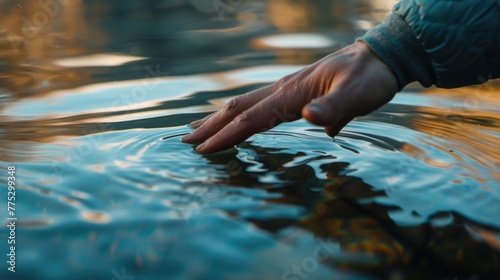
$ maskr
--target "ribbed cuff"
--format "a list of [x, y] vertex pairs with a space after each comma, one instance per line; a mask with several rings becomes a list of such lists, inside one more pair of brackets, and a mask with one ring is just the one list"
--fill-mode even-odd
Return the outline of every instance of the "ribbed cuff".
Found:
[[429, 58], [414, 34], [411, 28], [402, 18], [392, 12], [384, 22], [366, 33], [363, 37], [356, 39], [366, 42], [377, 55], [393, 72], [397, 79], [399, 90], [401, 90], [408, 84], [414, 81], [420, 82], [424, 87], [428, 87], [435, 83], [433, 69]]

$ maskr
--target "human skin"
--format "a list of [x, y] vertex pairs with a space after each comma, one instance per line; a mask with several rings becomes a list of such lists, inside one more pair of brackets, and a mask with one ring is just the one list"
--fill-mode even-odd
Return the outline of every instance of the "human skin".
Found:
[[281, 123], [297, 120], [303, 117], [313, 124], [325, 127], [325, 131], [329, 136], [333, 137], [355, 117], [369, 114], [390, 101], [398, 90], [397, 80], [391, 71], [364, 42], [358, 41], [296, 72], [281, 79], [277, 82], [265, 87], [234, 98], [220, 110], [202, 119], [191, 123], [191, 127], [196, 129], [181, 140], [186, 143], [197, 144], [196, 151], [202, 154], [208, 154], [224, 150], [242, 142], [254, 134], [268, 130]]

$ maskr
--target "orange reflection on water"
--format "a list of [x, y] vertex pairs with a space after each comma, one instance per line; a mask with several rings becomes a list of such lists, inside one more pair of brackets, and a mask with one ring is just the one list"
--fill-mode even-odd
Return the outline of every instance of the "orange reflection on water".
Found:
[[[420, 106], [416, 109], [422, 117], [413, 119], [411, 124], [414, 129], [429, 135], [428, 143], [436, 148], [449, 153], [458, 161], [464, 155], [483, 165], [497, 170], [500, 163], [500, 137], [500, 113], [497, 108], [500, 103], [500, 84], [494, 81], [488, 84], [451, 90], [438, 89], [434, 88], [423, 91], [423, 94], [447, 97], [451, 100], [455, 100], [454, 104], [445, 108], [429, 106]], [[469, 166], [462, 166], [467, 169], [474, 169]]]
[[111, 218], [108, 214], [100, 212], [90, 212], [86, 211], [81, 214], [81, 216], [82, 218], [90, 222], [102, 224], [110, 222]]
[[[5, 64], [0, 66], [0, 85], [14, 98], [26, 97], [34, 95], [41, 96], [55, 89], [75, 86], [84, 83], [90, 76], [89, 71], [68, 71], [51, 63], [53, 59], [88, 53], [89, 49], [84, 42], [89, 36], [89, 28], [84, 16], [85, 9], [88, 5], [81, 0], [63, 1], [35, 1], [21, 0], [19, 1], [7, 1], [0, 3], [0, 16], [6, 28], [0, 31], [0, 61]], [[100, 27], [92, 27], [92, 42], [98, 42], [104, 40], [105, 36]]]

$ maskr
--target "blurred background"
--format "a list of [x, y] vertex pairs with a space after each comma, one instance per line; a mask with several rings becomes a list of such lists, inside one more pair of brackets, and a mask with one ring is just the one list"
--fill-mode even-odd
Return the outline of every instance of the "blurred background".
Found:
[[[351, 43], [356, 35], [360, 35], [369, 28], [383, 19], [395, 1], [287, 1], [253, 1], [233, 0], [225, 2], [221, 0], [207, 1], [152, 1], [146, 2], [80, 1], [49, 0], [40, 2], [26, 1], [2, 1], [1, 57], [3, 66], [9, 65], [39, 67], [44, 70], [36, 75], [8, 79], [14, 69], [6, 67], [2, 69], [5, 86], [10, 85], [17, 90], [12, 90], [25, 97], [43, 84], [46, 88], [36, 93], [103, 81], [142, 78], [142, 73], [138, 73], [139, 64], [123, 65], [132, 60], [143, 60], [141, 65], [159, 64], [162, 70], [171, 75], [181, 75], [212, 72], [271, 63], [298, 64], [309, 63], [336, 49]], [[117, 53], [128, 58], [118, 59], [110, 54]], [[271, 36], [278, 35], [295, 34], [294, 36]], [[116, 66], [106, 68], [101, 66]]]
[[[2, 279], [471, 279], [497, 279], [500, 262], [500, 150], [500, 86], [498, 81], [455, 90], [425, 89], [413, 83], [381, 110], [351, 122], [335, 140], [324, 135], [323, 129], [298, 120], [253, 137], [237, 147], [216, 155], [202, 156], [195, 153], [192, 146], [180, 143], [180, 138], [192, 130], [185, 125], [216, 110], [233, 97], [268, 84], [352, 43], [355, 39], [384, 20], [396, 1], [372, 0], [160, 0], [152, 1], [82, 0], [2, 0], [0, 4], [0, 169], [6, 175], [8, 165], [16, 165], [17, 206], [17, 273], [8, 272], [3, 258], [0, 273]], [[8, 252], [6, 241], [9, 233], [4, 226], [0, 231], [0, 253]], [[7, 197], [0, 195], [0, 208], [7, 209]], [[6, 224], [7, 212], [0, 212], [0, 221]]]

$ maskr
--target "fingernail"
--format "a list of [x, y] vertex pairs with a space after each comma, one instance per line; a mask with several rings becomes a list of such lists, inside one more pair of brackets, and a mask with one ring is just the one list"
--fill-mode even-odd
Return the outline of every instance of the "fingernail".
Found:
[[181, 138], [183, 139], [180, 140], [184, 141], [189, 140], [189, 139], [192, 135], [194, 133], [190, 133], [185, 136]]
[[323, 106], [316, 104], [311, 104], [310, 106], [309, 104], [308, 110], [312, 111], [320, 115], [324, 115], [326, 112], [323, 107]]
[[197, 146], [195, 149], [196, 152], [200, 153], [200, 149], [201, 150], [206, 146], [206, 142], [204, 143], [203, 143]]
[[195, 128], [200, 125], [202, 120], [198, 120], [191, 122], [189, 125], [190, 127]]

